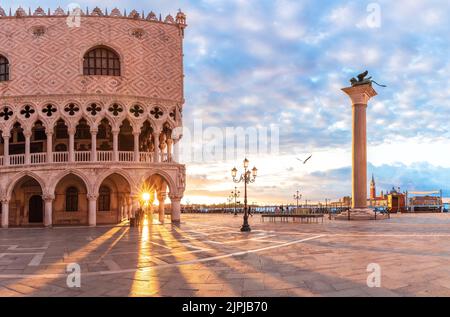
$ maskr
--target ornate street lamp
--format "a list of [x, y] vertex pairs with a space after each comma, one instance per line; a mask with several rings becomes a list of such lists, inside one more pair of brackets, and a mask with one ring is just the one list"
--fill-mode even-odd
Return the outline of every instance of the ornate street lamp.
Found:
[[237, 199], [240, 195], [240, 191], [237, 190], [237, 187], [235, 187], [235, 190], [231, 192], [231, 198], [234, 198], [234, 216], [237, 216], [237, 208], [236, 210]]
[[298, 191], [297, 189], [296, 194], [294, 194], [293, 198], [296, 200], [297, 206], [296, 212], [298, 212], [299, 206], [299, 201], [302, 197], [302, 194], [299, 193], [299, 189]]
[[[227, 197], [227, 203], [226, 208], [230, 208], [233, 201], [233, 197], [230, 195], [231, 196]], [[227, 210], [226, 213], [228, 212]]]
[[236, 178], [238, 170], [234, 167], [231, 171], [231, 174], [234, 182], [237, 183], [244, 182], [244, 209], [243, 224], [241, 228], [241, 232], [250, 232], [251, 229], [248, 223], [248, 218], [247, 195], [247, 185], [250, 183], [254, 183], [256, 179], [257, 175], [257, 168], [255, 167], [251, 170], [252, 171], [248, 170], [249, 162], [246, 157], [243, 163], [244, 169], [244, 173], [239, 176], [241, 177]]

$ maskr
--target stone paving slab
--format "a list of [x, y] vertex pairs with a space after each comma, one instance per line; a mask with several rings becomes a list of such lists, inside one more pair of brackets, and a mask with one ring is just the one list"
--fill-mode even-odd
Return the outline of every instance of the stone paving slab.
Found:
[[[249, 219], [254, 231], [245, 234], [238, 231], [243, 219], [229, 214], [219, 215], [184, 215], [181, 225], [152, 225], [142, 228], [130, 228], [125, 226], [90, 228], [20, 229], [0, 229], [0, 296], [258, 296], [329, 296], [333, 297], [352, 296], [450, 296], [450, 214], [395, 215], [390, 219], [379, 221], [331, 221], [325, 218], [323, 224], [279, 223], [262, 223], [257, 215]], [[67, 284], [67, 264], [77, 263], [81, 270], [81, 288], [70, 288]], [[371, 288], [367, 286], [368, 273], [367, 268], [370, 263], [378, 264], [381, 269], [381, 288]]]

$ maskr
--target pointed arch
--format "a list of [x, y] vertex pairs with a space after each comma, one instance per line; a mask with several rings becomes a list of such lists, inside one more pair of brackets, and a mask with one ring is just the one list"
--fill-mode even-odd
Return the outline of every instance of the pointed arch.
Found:
[[136, 191], [137, 189], [136, 183], [132, 177], [125, 171], [121, 169], [113, 169], [106, 171], [98, 177], [96, 182], [93, 187], [93, 193], [96, 194], [99, 192], [99, 189], [102, 183], [110, 176], [115, 174], [119, 175], [125, 179], [128, 183], [132, 192]]
[[47, 187], [45, 181], [38, 174], [28, 171], [24, 171], [14, 175], [14, 177], [9, 181], [9, 185], [6, 190], [5, 192], [7, 200], [10, 200], [11, 198], [12, 193], [16, 185], [25, 177], [29, 177], [33, 179], [38, 182], [41, 187], [41, 189], [44, 194], [47, 193]]
[[48, 192], [51, 194], [55, 194], [55, 191], [56, 187], [61, 180], [65, 177], [72, 174], [72, 175], [76, 176], [81, 179], [86, 187], [87, 193], [90, 194], [93, 192], [92, 189], [92, 185], [89, 179], [85, 174], [78, 170], [70, 169], [66, 170], [54, 177], [50, 183], [52, 185], [49, 185]]
[[152, 176], [159, 176], [163, 178], [163, 179], [167, 184], [171, 193], [177, 193], [178, 191], [175, 181], [171, 176], [170, 174], [163, 170], [159, 169], [158, 170], [154, 170], [150, 171], [143, 176], [145, 177], [142, 178], [140, 186], [142, 187]]

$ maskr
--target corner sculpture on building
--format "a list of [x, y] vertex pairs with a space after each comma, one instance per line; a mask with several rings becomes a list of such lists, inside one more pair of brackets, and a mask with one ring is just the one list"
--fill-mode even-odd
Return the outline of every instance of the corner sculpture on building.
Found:
[[180, 203], [185, 187], [185, 166], [178, 163], [178, 148], [180, 136], [173, 132], [182, 127], [183, 93], [183, 42], [186, 17], [180, 10], [174, 19], [171, 15], [163, 19], [152, 12], [146, 16], [134, 10], [127, 14], [115, 9], [109, 14], [97, 8], [80, 12], [80, 24], [75, 26], [67, 24], [70, 13], [59, 8], [52, 13], [41, 8], [26, 13], [22, 8], [8, 15], [0, 7], [0, 177], [1, 227], [39, 225], [81, 225], [114, 224], [131, 217], [139, 205], [141, 192], [144, 188], [154, 194], [160, 202], [160, 221], [164, 221], [164, 202], [168, 196], [171, 201], [171, 218], [174, 223], [180, 221]]

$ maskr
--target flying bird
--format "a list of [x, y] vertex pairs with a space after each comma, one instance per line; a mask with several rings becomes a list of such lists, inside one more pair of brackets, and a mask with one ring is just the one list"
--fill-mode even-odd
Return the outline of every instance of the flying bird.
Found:
[[296, 159], [302, 162], [304, 164], [306, 164], [312, 157], [312, 153], [306, 160], [302, 160], [298, 158]]

